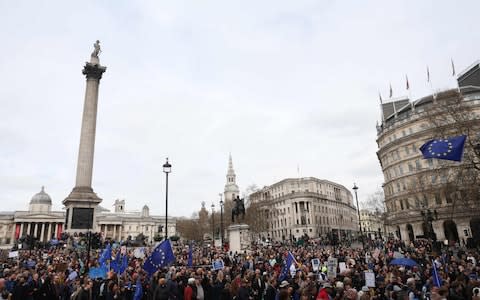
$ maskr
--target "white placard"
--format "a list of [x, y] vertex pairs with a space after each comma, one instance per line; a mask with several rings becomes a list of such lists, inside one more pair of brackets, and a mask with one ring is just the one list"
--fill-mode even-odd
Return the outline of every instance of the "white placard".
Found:
[[376, 273], [372, 272], [365, 271], [364, 274], [365, 274], [365, 278], [366, 286], [369, 287], [375, 287], [375, 274]]
[[328, 278], [335, 278], [337, 275], [337, 268], [338, 262], [337, 258], [329, 258], [327, 264], [327, 274]]
[[320, 264], [320, 260], [317, 258], [315, 258], [311, 260], [312, 266], [312, 270], [315, 272], [317, 272], [319, 269]]
[[19, 251], [11, 251], [10, 253], [9, 251], [9, 256], [7, 257], [11, 258], [15, 258], [19, 256]]

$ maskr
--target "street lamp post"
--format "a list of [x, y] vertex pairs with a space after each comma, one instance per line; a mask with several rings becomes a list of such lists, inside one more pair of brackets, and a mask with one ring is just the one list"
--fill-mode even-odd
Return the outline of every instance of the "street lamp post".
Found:
[[171, 171], [171, 165], [168, 160], [168, 158], [167, 157], [166, 162], [163, 166], [163, 171], [166, 175], [166, 201], [165, 208], [166, 206], [165, 217], [165, 240], [167, 240], [168, 236], [168, 176]]
[[429, 209], [425, 210], [422, 210], [421, 213], [422, 216], [424, 221], [426, 231], [424, 234], [428, 237], [426, 238], [430, 239], [435, 242], [436, 241], [436, 237], [435, 233], [433, 229], [433, 223], [432, 225], [433, 220], [437, 220], [438, 219], [438, 215], [436, 210], [433, 211], [433, 212]]
[[362, 246], [364, 247], [363, 233], [362, 228], [360, 216], [360, 213], [358, 201], [358, 197], [357, 192], [359, 188], [358, 187], [354, 182], [354, 186], [353, 189], [355, 193], [356, 202], [358, 218], [360, 234], [360, 238], [362, 242]]
[[221, 234], [220, 232], [221, 238], [221, 242], [223, 248], [224, 243], [223, 220], [223, 211], [224, 203], [222, 199], [222, 193], [219, 193], [220, 199], [220, 211], [221, 215], [220, 224], [220, 228]]
[[212, 202], [211, 209], [212, 207], [212, 235], [213, 245], [215, 248], [215, 233], [214, 216], [214, 210], [215, 206]]

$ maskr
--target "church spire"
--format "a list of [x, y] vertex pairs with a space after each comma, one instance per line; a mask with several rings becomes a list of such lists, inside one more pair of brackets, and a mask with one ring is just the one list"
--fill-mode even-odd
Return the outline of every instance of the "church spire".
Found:
[[237, 184], [236, 183], [236, 175], [233, 166], [233, 162], [232, 157], [230, 152], [229, 157], [228, 168], [226, 178], [227, 180], [224, 191], [224, 198], [226, 202], [228, 201], [232, 201], [235, 197], [239, 195], [239, 189]]
[[229, 155], [229, 159], [228, 168], [227, 175], [235, 175], [234, 168], [233, 170], [233, 165], [231, 153]]

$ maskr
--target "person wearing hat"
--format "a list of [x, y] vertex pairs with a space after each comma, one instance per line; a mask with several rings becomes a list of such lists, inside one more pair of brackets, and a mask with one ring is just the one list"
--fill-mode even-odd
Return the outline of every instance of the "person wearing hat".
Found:
[[323, 284], [322, 288], [317, 295], [316, 300], [329, 300], [333, 299], [333, 289], [332, 285], [328, 282], [327, 282]]

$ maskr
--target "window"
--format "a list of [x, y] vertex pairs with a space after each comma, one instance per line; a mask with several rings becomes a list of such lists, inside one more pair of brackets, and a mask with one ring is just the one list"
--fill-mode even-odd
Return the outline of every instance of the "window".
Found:
[[416, 166], [416, 169], [419, 170], [421, 169], [421, 165], [420, 160], [416, 160], [415, 162]]
[[435, 201], [436, 205], [441, 205], [442, 203], [441, 198], [439, 193], [436, 193], [435, 196]]
[[410, 151], [407, 145], [405, 148], [405, 151], [408, 156], [410, 153]]
[[413, 172], [414, 170], [413, 165], [410, 163], [408, 163], [408, 168], [410, 172]]
[[433, 160], [433, 159], [430, 158], [428, 159], [427, 160], [429, 167], [433, 167], [433, 163], [434, 165]]
[[402, 136], [405, 137], [406, 135], [406, 134], [405, 130], [402, 130]]

